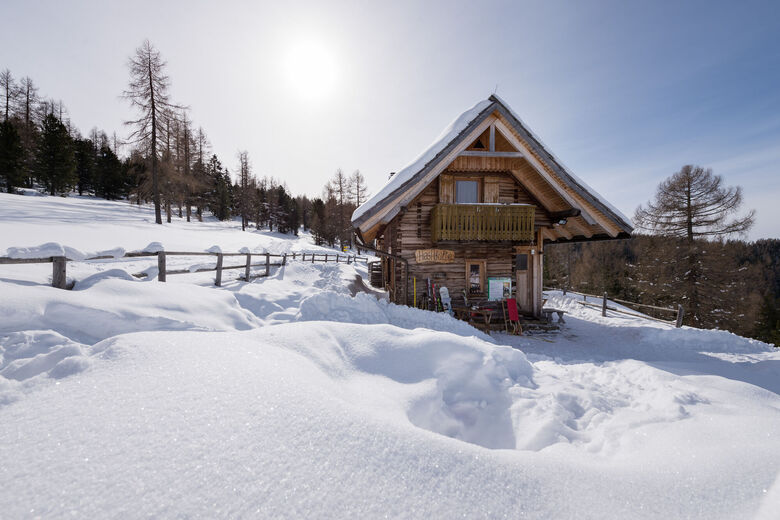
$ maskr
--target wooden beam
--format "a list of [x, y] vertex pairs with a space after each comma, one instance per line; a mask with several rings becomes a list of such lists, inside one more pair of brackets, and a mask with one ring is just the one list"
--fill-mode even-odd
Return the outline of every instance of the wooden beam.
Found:
[[569, 218], [567, 221], [567, 227], [573, 230], [575, 235], [581, 235], [585, 237], [585, 238], [589, 238], [593, 236], [593, 231], [585, 223], [580, 221], [580, 219], [576, 218]]
[[465, 150], [459, 154], [459, 156], [472, 157], [489, 157], [512, 158], [520, 158], [524, 157], [523, 153], [519, 152], [507, 152], [485, 151], [481, 151]]
[[495, 124], [490, 125], [489, 144], [489, 151], [491, 152], [495, 152]]
[[550, 198], [544, 195], [537, 184], [538, 179], [537, 175], [533, 180], [525, 170], [515, 169], [509, 171], [513, 176], [522, 186], [526, 190], [539, 202], [541, 206], [546, 212], [551, 213], [557, 210], [558, 207], [567, 205], [567, 202], [561, 198], [555, 201], [550, 200]]
[[[523, 152], [526, 159], [534, 168], [537, 172], [571, 207], [582, 209], [580, 204], [575, 199], [547, 170], [543, 164], [537, 159], [526, 145], [516, 137], [509, 127], [498, 118], [495, 124], [512, 145]], [[593, 224], [597, 223], [593, 216], [588, 211], [584, 211], [582, 215], [589, 224]]]
[[571, 239], [574, 235], [567, 230], [564, 226], [554, 226], [553, 230], [554, 229], [556, 233], [567, 239]]

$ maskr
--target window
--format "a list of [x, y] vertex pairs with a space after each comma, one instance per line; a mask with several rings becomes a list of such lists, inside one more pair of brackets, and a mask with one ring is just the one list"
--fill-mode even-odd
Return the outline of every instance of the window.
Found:
[[482, 294], [485, 292], [485, 282], [486, 262], [483, 260], [466, 260], [466, 286], [469, 295]]
[[456, 183], [456, 203], [479, 203], [479, 183], [475, 180], [458, 180]]
[[516, 254], [516, 271], [528, 271], [528, 254]]

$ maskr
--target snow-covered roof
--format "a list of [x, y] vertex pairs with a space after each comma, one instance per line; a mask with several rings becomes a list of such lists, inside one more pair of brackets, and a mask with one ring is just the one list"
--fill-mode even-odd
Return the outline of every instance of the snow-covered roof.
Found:
[[358, 226], [388, 203], [394, 199], [393, 195], [401, 192], [418, 180], [423, 173], [445, 156], [447, 151], [492, 112], [497, 111], [507, 118], [515, 129], [531, 147], [565, 183], [600, 211], [610, 217], [627, 233], [632, 232], [632, 222], [623, 213], [569, 170], [542, 142], [503, 100], [494, 94], [487, 99], [481, 101], [461, 114], [437, 137], [435, 141], [414, 160], [397, 173], [389, 178], [385, 185], [371, 198], [355, 210], [352, 216], [353, 225]]
[[410, 180], [430, 163], [476, 119], [484, 111], [494, 103], [489, 98], [476, 104], [461, 114], [445, 128], [429, 147], [424, 150], [420, 155], [391, 177], [379, 191], [353, 212], [352, 221], [354, 222], [400, 187]]

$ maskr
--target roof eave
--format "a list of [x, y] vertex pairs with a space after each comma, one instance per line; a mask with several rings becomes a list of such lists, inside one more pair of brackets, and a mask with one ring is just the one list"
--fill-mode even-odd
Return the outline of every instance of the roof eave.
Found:
[[387, 205], [410, 187], [417, 183], [422, 178], [455, 148], [460, 142], [463, 136], [470, 132], [490, 115], [496, 109], [497, 102], [491, 98], [492, 103], [484, 109], [460, 132], [431, 160], [420, 170], [409, 179], [400, 185], [383, 199], [351, 222], [354, 227], [359, 227], [366, 222], [372, 217], [384, 210]]

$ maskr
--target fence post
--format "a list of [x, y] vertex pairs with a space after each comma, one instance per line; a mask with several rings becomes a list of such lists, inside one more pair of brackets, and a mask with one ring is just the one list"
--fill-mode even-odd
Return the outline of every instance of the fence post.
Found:
[[250, 278], [250, 274], [251, 258], [251, 253], [247, 253], [246, 256], [245, 277], [245, 281], [249, 282]]
[[312, 253], [311, 255], [312, 259], [311, 257], [311, 263], [314, 264], [315, 258], [315, 253]]
[[340, 256], [338, 253], [336, 256], [336, 263], [339, 263], [340, 257]]
[[293, 261], [296, 260], [296, 254], [295, 251], [292, 255]]
[[680, 328], [682, 325], [684, 314], [684, 310], [682, 305], [678, 303], [677, 315], [676, 324], [676, 328]]
[[266, 258], [265, 266], [266, 270], [265, 275], [266, 277], [269, 276], [270, 272], [270, 254], [268, 253], [265, 254]]
[[305, 253], [302, 253], [302, 255], [301, 262], [305, 262]]
[[162, 282], [166, 282], [166, 255], [164, 251], [157, 252], [158, 262], [158, 281]]
[[62, 256], [56, 256], [52, 257], [53, 271], [52, 282], [52, 286], [56, 288], [65, 289], [66, 287], [66, 265], [67, 261], [66, 257]]
[[286, 266], [287, 254], [288, 253], [284, 253], [283, 256], [282, 261], [282, 265], [285, 266]]
[[607, 305], [607, 292], [604, 292], [603, 294], [602, 311], [602, 317], [606, 317]]
[[215, 284], [217, 287], [221, 286], [222, 277], [223, 255], [222, 253], [217, 253], [216, 275]]

